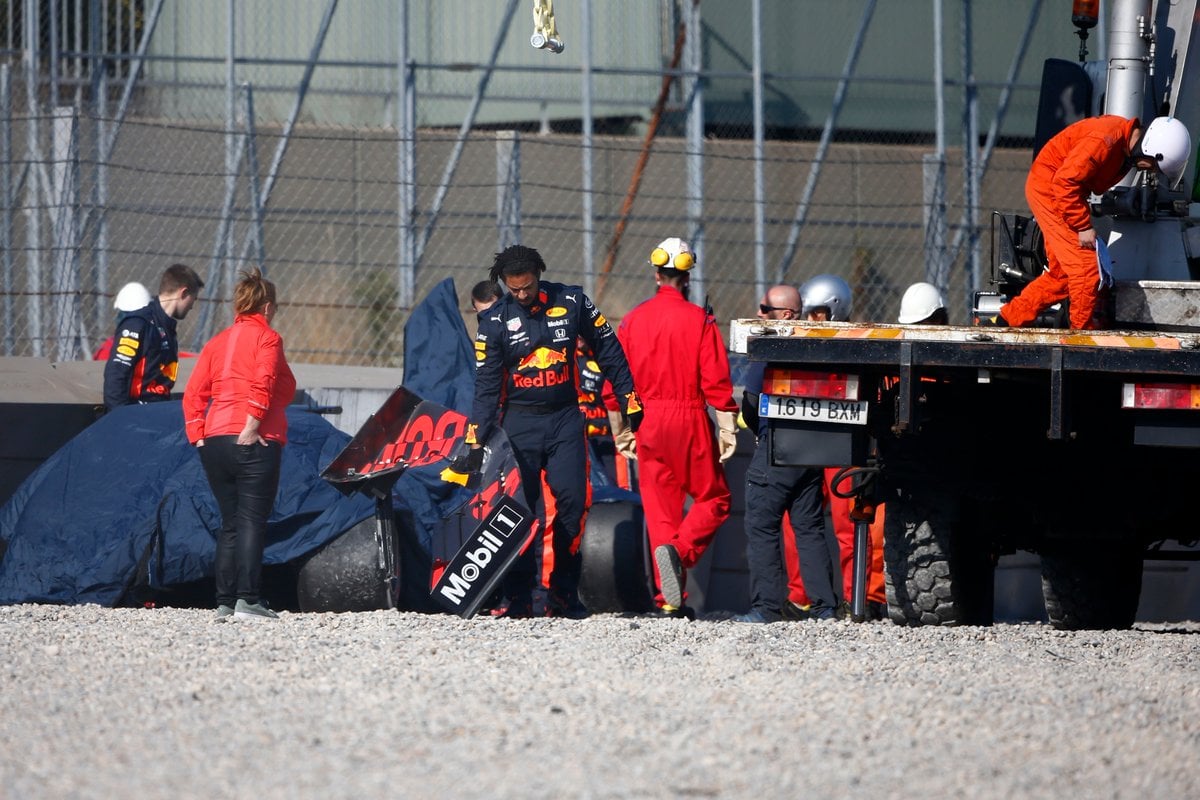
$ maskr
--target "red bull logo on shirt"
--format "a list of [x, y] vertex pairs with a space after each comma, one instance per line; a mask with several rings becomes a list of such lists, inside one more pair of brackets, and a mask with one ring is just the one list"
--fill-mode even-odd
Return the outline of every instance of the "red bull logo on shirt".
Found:
[[566, 350], [555, 350], [543, 347], [539, 347], [519, 361], [516, 367], [517, 372], [530, 369], [546, 370], [558, 364], [565, 364], [567, 360]]
[[[543, 388], [569, 383], [572, 379], [567, 362], [567, 351], [539, 347], [518, 362], [512, 376], [513, 386], [520, 389]], [[532, 374], [522, 374], [523, 371], [532, 371]]]

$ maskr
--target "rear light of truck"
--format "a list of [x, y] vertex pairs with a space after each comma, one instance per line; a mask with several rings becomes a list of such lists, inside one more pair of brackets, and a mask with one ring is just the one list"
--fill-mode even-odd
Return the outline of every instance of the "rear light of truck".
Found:
[[855, 375], [811, 371], [774, 367], [767, 367], [764, 376], [763, 393], [774, 396], [781, 395], [809, 398], [851, 400], [859, 400], [859, 377]]
[[1200, 384], [1124, 383], [1122, 394], [1122, 407], [1129, 409], [1200, 409]]

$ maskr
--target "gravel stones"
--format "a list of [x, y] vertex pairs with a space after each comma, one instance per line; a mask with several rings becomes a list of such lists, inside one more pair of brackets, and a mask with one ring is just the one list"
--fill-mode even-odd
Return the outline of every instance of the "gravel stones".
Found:
[[410, 796], [548, 798], [848, 796], [973, 797], [1054, 796], [1200, 796], [1199, 623], [1140, 625], [1133, 631], [1067, 633], [1039, 624], [999, 625], [989, 628], [901, 628], [888, 623], [802, 622], [761, 625], [600, 615], [584, 620], [499, 620], [405, 613], [283, 614], [277, 623], [212, 623], [212, 610], [0, 606], [0, 778], [4, 797]]

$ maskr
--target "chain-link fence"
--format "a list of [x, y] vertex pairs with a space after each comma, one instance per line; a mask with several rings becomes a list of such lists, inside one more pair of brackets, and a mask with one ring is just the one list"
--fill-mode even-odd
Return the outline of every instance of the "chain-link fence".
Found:
[[[544, 252], [553, 280], [583, 284], [614, 322], [654, 289], [646, 255], [661, 238], [690, 237], [701, 256], [695, 283], [722, 321], [752, 314], [765, 286], [828, 272], [844, 276], [855, 289], [855, 319], [892, 321], [905, 286], [929, 277], [946, 289], [953, 322], [966, 322], [968, 293], [987, 275], [988, 209], [1021, 210], [1041, 59], [1074, 54], [1066, 20], [1042, 20], [1040, 0], [976, 5], [967, 0], [875, 4], [874, 0], [623, 0], [559, 3], [557, 23], [568, 48], [561, 56], [529, 47], [531, 0], [12, 0], [0, 4], [4, 64], [0, 71], [0, 245], [3, 249], [2, 355], [84, 358], [112, 331], [114, 293], [128, 280], [155, 287], [163, 268], [177, 261], [196, 267], [207, 283], [200, 303], [180, 328], [183, 347], [194, 350], [230, 319], [230, 291], [238, 270], [260, 264], [280, 288], [281, 311], [276, 321], [294, 362], [396, 365], [407, 311], [437, 282], [452, 276], [464, 301], [500, 247], [517, 239]], [[945, 55], [945, 80], [933, 82], [939, 40]]]

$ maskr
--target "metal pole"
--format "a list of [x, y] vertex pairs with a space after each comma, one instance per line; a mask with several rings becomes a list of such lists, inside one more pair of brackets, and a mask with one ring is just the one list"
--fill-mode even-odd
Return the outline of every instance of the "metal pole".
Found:
[[949, 281], [946, 244], [947, 218], [946, 190], [944, 45], [943, 40], [944, 36], [942, 0], [932, 0], [933, 11], [935, 121], [935, 152], [923, 158], [923, 187], [925, 234], [925, 280], [945, 292]]
[[[237, 134], [236, 71], [237, 0], [227, 0], [227, 33], [226, 74], [225, 165], [225, 189], [227, 198], [235, 197], [238, 175], [238, 153], [245, 139]], [[234, 285], [234, 272], [236, 268], [233, 257], [235, 253], [234, 227], [231, 220], [226, 226], [227, 240], [224, 245], [225, 265], [223, 276], [213, 288], [213, 300], [220, 300], [222, 295], [216, 286], [222, 286], [226, 292]], [[230, 204], [228, 212], [233, 210]]]
[[27, 277], [29, 333], [33, 357], [43, 356], [44, 332], [42, 328], [42, 284], [40, 207], [41, 173], [34, 165], [41, 162], [39, 122], [39, 108], [37, 95], [38, 77], [37, 68], [40, 31], [40, 3], [36, 0], [25, 0], [25, 38], [24, 61], [26, 80], [26, 96], [28, 119], [26, 125], [26, 141], [28, 172], [25, 195]]
[[706, 231], [704, 216], [704, 85], [700, 75], [703, 65], [703, 54], [701, 30], [701, 6], [699, 2], [692, 2], [690, 8], [686, 46], [688, 77], [685, 85], [689, 91], [687, 125], [688, 154], [687, 159], [687, 197], [688, 233], [696, 261], [690, 281], [693, 301], [703, 305], [706, 297], [704, 274], [705, 261], [704, 254]]
[[468, 136], [498, 60], [500, 50], [509, 30], [518, 0], [510, 0], [499, 29], [494, 40], [492, 52], [472, 98], [468, 111], [460, 127], [452, 152], [449, 157], [431, 207], [430, 216], [418, 240], [414, 263], [419, 262], [436, 226], [441, 208], [458, 165]]
[[[157, 0], [147, 19], [134, 61], [129, 67], [121, 98], [111, 124], [104, 127], [111, 129], [111, 136], [103, 139], [101, 155], [97, 163], [106, 164], [110, 162], [125, 117], [132, 99], [134, 87], [151, 38], [158, 23], [165, 0]], [[99, 224], [103, 228], [105, 224], [106, 209], [103, 205], [97, 209], [92, 209], [84, 223], [85, 228], [90, 222], [91, 213], [98, 213], [102, 218]], [[117, 27], [117, 37], [120, 38], [121, 29]], [[133, 41], [131, 35], [129, 42]]]
[[778, 282], [784, 283], [795, 254], [800, 233], [805, 223], [822, 165], [828, 150], [840, 111], [864, 41], [876, 4], [876, 0], [867, 0], [858, 30], [850, 48], [834, 97], [830, 113], [825, 122], [821, 137], [800, 202], [797, 207], [783, 256], [780, 261]]
[[[288, 149], [294, 129], [311, 85], [312, 76], [319, 59], [339, 0], [328, 0], [314, 43], [310, 50], [296, 95], [282, 131], [267, 175], [260, 190], [256, 190], [254, 201], [258, 206], [258, 214], [262, 214], [267, 206], [281, 167], [283, 159]], [[260, 226], [248, 231], [243, 243], [239, 258], [239, 263], [246, 260], [256, 237], [258, 248], [262, 249], [264, 240], [265, 230], [261, 225], [260, 217]], [[252, 176], [257, 185], [257, 170], [253, 170]], [[262, 268], [262, 261], [260, 257], [259, 262]], [[255, 164], [257, 159], [255, 152]]]
[[[3, 116], [0, 120], [0, 262], [3, 278], [3, 302], [4, 356], [14, 355], [13, 282], [12, 234], [13, 226], [12, 167], [12, 119], [11, 70], [9, 64], [0, 64], [0, 112]], [[8, 11], [11, 16], [11, 3]]]
[[967, 261], [968, 274], [966, 303], [969, 309], [974, 290], [979, 290], [982, 281], [979, 247], [978, 214], [979, 210], [979, 177], [977, 164], [978, 152], [978, 94], [973, 68], [972, 0], [962, 0], [962, 46], [964, 98], [963, 117], [963, 154], [964, 202], [966, 215]]
[[520, 170], [520, 141], [519, 132], [512, 130], [496, 131], [497, 215], [498, 252], [521, 241], [521, 191], [519, 182]]
[[[136, 82], [152, 36], [160, 19], [163, 6], [165, 0], [156, 0], [155, 4], [147, 18], [137, 50], [135, 57], [129, 67], [121, 98], [114, 116], [112, 139], [106, 144], [106, 161], [110, 158], [115, 146], [117, 137], [121, 129], [121, 125], [128, 111]], [[133, 39], [131, 27], [129, 42], [132, 43]], [[130, 14], [131, 20], [134, 14]]]
[[48, 61], [49, 73], [49, 85], [50, 91], [49, 106], [52, 110], [58, 108], [59, 102], [59, 45], [58, 32], [59, 26], [58, 21], [59, 7], [58, 2], [48, 2], [49, 18], [49, 34], [48, 38], [50, 49], [50, 53]]
[[91, 230], [93, 235], [92, 260], [95, 272], [96, 295], [94, 305], [95, 329], [101, 337], [111, 323], [112, 317], [106, 299], [108, 287], [107, 215], [99, 214], [99, 225], [92, 230], [86, 224], [97, 207], [107, 204], [107, 165], [101, 161], [102, 147], [108, 131], [105, 119], [107, 101], [107, 60], [104, 54], [107, 41], [107, 21], [102, 4], [105, 0], [89, 0], [90, 72], [94, 134], [91, 138], [91, 153], [93, 178], [91, 208], [81, 215], [81, 231]]
[[409, 308], [414, 304], [416, 255], [416, 187], [415, 126], [415, 67], [410, 63], [409, 48], [409, 0], [401, 0], [399, 20], [397, 66], [399, 99], [397, 111], [398, 123], [398, 245], [397, 305], [402, 308]]
[[53, 310], [57, 360], [62, 361], [70, 360], [76, 355], [81, 319], [78, 303], [78, 242], [75, 207], [78, 177], [77, 118], [75, 109], [71, 107], [60, 107], [53, 110], [52, 137], [52, 177], [49, 213], [51, 218], [52, 240], [51, 306]]
[[593, 87], [592, 64], [593, 55], [591, 18], [592, 10], [592, 0], [582, 0], [580, 8], [581, 17], [582, 57], [581, 75], [582, 131], [581, 173], [582, 209], [582, 259], [585, 293], [592, 297], [595, 290], [594, 238], [595, 226], [593, 187]]
[[[264, 275], [266, 274], [264, 239], [263, 209], [260, 191], [259, 170], [259, 162], [257, 156], [256, 123], [253, 98], [253, 90], [250, 83], [244, 82], [241, 87], [244, 94], [244, 107], [243, 134], [245, 138], [244, 148], [247, 154], [247, 166], [251, 214], [251, 224], [247, 244], [254, 247], [255, 264]], [[238, 266], [245, 261], [245, 254], [237, 262]]]
[[[227, 184], [219, 219], [217, 232], [205, 282], [206, 288], [211, 287], [213, 302], [200, 304], [200, 317], [195, 329], [193, 345], [196, 349], [213, 334], [212, 330], [217, 314], [216, 307], [222, 305], [215, 301], [219, 296], [216, 291], [221, 273], [221, 265], [229, 256], [227, 246], [231, 240], [230, 231], [232, 227], [236, 185], [236, 180], [232, 188]], [[244, 153], [245, 137], [238, 137], [234, 165], [231, 172], [236, 178]]]
[[93, 138], [95, 158], [94, 208], [100, 209], [96, 231], [95, 258], [97, 273], [98, 298], [96, 310], [97, 330], [102, 331], [112, 323], [111, 311], [106, 300], [109, 278], [109, 226], [106, 212], [108, 199], [109, 178], [108, 163], [98, 158], [109, 129], [105, 116], [107, 111], [107, 63], [102, 63], [95, 97], [96, 107], [96, 134]]
[[[997, 108], [981, 155], [977, 159], [977, 183], [982, 181], [987, 172], [994, 149], [999, 130], [1005, 117], [1015, 83], [1040, 13], [1042, 0], [1034, 0], [1023, 35], [1008, 72], [1005, 85], [998, 100]], [[947, 257], [946, 271], [948, 276], [949, 262], [956, 258], [967, 238], [968, 231], [975, 231], [976, 241], [978, 237], [978, 227], [972, 228], [967, 224], [971, 206], [966, 206], [963, 211], [950, 251], [954, 253], [954, 257]], [[940, 282], [939, 287], [946, 288]]]
[[764, 119], [762, 29], [762, 19], [761, 0], [752, 0], [752, 92], [753, 114], [754, 204], [754, 241], [756, 294], [763, 298], [767, 290], [765, 244], [765, 197], [764, 152], [765, 124]]
[[[74, 75], [76, 82], [75, 104], [76, 108], [82, 108], [83, 88], [83, 32], [84, 28], [82, 0], [75, 0], [74, 33], [74, 47], [76, 54], [74, 61]], [[93, 10], [96, 0], [89, 0], [89, 13]], [[89, 30], [96, 30], [93, 26], [89, 25]]]

